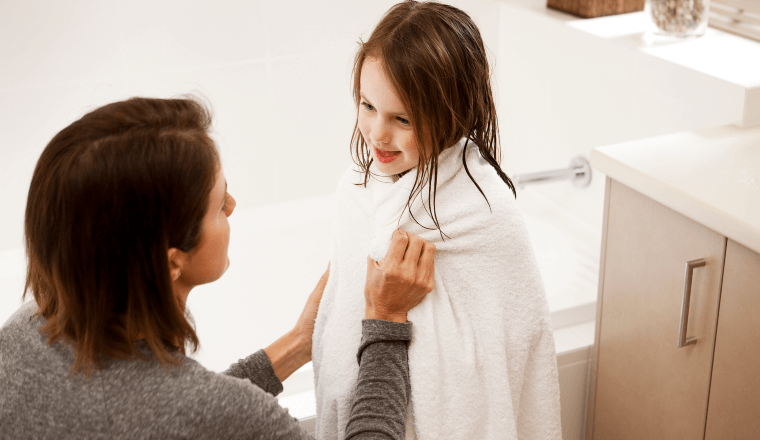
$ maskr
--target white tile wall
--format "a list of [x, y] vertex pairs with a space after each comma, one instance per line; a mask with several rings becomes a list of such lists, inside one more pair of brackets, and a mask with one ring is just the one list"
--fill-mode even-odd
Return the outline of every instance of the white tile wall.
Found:
[[[120, 45], [116, 48], [124, 73], [136, 73], [193, 69], [204, 66], [216, 66], [244, 61], [261, 60], [266, 58], [269, 53], [267, 19], [264, 12], [264, 1], [218, 1], [190, 2], [178, 0], [160, 1], [138, 0], [126, 2], [110, 2], [110, 20]], [[93, 1], [84, 0], [89, 6]]]
[[[0, 4], [0, 115], [0, 250], [20, 248], [26, 195], [34, 166], [44, 146], [58, 131], [88, 111], [106, 103], [134, 96], [170, 97], [187, 93], [198, 93], [211, 103], [215, 113], [215, 132], [231, 191], [243, 208], [331, 193], [350, 160], [349, 142], [356, 115], [350, 93], [351, 67], [358, 38], [367, 38], [377, 22], [395, 0], [352, 1], [348, 0], [228, 0], [193, 2], [136, 0], [130, 2], [7, 0]], [[493, 0], [460, 0], [450, 2], [469, 12], [478, 23], [492, 53], [498, 53], [498, 3]]]
[[[42, 0], [8, 0], [0, 3], [0, 59], [0, 90], [25, 86], [35, 87], [51, 83], [79, 82], [116, 76], [121, 73], [121, 57], [118, 50], [119, 35], [114, 28], [116, 20], [114, 3], [78, 0], [63, 2], [53, 2]], [[15, 102], [3, 100], [3, 108]]]
[[[241, 208], [329, 193], [333, 190], [341, 171], [350, 163], [348, 144], [355, 116], [350, 94], [350, 71], [357, 40], [368, 35], [382, 15], [397, 0], [231, 0], [184, 2], [179, 0], [114, 2], [71, 0], [64, 3], [35, 0], [5, 0], [0, 3], [0, 183], [0, 250], [19, 247], [26, 192], [35, 161], [47, 141], [60, 129], [93, 107], [135, 95], [167, 97], [190, 92], [202, 93], [216, 110], [216, 136], [224, 157], [227, 176]], [[512, 0], [450, 0], [451, 4], [466, 10], [478, 24], [492, 58], [502, 137], [503, 167], [509, 175], [563, 167], [577, 154], [587, 155], [594, 146], [698, 127], [702, 123], [676, 102], [663, 102], [657, 90], [644, 90], [621, 68], [620, 57], [628, 56], [595, 36], [579, 36], [573, 44], [593, 46], [607, 55], [601, 59], [558, 49], [552, 28]], [[567, 184], [538, 185], [536, 190], [601, 232], [604, 176], [597, 172], [589, 189], [579, 189]], [[663, 87], [677, 86], [678, 78], [664, 79]]]

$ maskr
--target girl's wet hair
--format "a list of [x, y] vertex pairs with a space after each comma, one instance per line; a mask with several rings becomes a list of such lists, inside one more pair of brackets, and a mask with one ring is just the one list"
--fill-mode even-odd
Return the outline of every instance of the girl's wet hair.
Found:
[[24, 296], [31, 291], [46, 322], [41, 329], [51, 345], [59, 341], [72, 344], [75, 356], [72, 373], [80, 371], [87, 375], [95, 369], [103, 368], [106, 358], [147, 358], [136, 349], [137, 335], [142, 335], [157, 360], [164, 366], [179, 365], [178, 353], [185, 353], [186, 344], [195, 351], [199, 342], [190, 317], [174, 296], [167, 253], [172, 246], [188, 253], [198, 245], [202, 234], [202, 223], [219, 166], [218, 150], [208, 134], [212, 118], [206, 107], [196, 99], [163, 99], [134, 98], [103, 106], [87, 114], [58, 133], [44, 149], [35, 168], [28, 195], [25, 217], [25, 241], [28, 265]]
[[[483, 158], [488, 162], [516, 196], [516, 190], [512, 182], [499, 166], [498, 124], [495, 105], [490, 84], [490, 71], [484, 44], [476, 25], [466, 13], [452, 6], [433, 2], [405, 1], [394, 6], [387, 12], [366, 42], [360, 42], [353, 69], [353, 95], [358, 109], [360, 104], [361, 70], [367, 58], [377, 59], [406, 107], [419, 147], [418, 173], [406, 207], [410, 209], [412, 202], [428, 181], [428, 206], [423, 205], [443, 237], [435, 209], [435, 195], [437, 183], [438, 155], [445, 149], [455, 144], [463, 137], [477, 145]], [[370, 167], [373, 159], [366, 142], [358, 128], [358, 117], [351, 141], [352, 159], [363, 170], [365, 187], [371, 174]], [[462, 160], [467, 174], [485, 198], [484, 193], [470, 173], [463, 153]]]

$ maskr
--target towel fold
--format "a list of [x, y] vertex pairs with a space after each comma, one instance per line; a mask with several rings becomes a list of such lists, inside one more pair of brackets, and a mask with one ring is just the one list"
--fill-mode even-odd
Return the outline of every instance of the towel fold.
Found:
[[[376, 261], [385, 257], [393, 231], [399, 227], [436, 245], [434, 290], [407, 315], [414, 325], [409, 351], [411, 397], [406, 439], [512, 439], [561, 440], [559, 391], [555, 348], [544, 287], [524, 222], [511, 191], [479, 153], [476, 145], [463, 139], [440, 154], [435, 208], [441, 229], [447, 236], [445, 242], [422, 205], [429, 206], [427, 185], [412, 205], [411, 213], [422, 226], [412, 220], [408, 209], [402, 213], [415, 181], [417, 170], [411, 170], [397, 181], [388, 175], [361, 186], [364, 174], [353, 164], [342, 177], [336, 191], [330, 253], [331, 269], [315, 324], [313, 354], [317, 404], [317, 438], [322, 440], [343, 439], [358, 371], [356, 354], [361, 339], [367, 254]], [[466, 153], [467, 168], [486, 196], [488, 203], [469, 177], [461, 160]], [[381, 174], [372, 164], [371, 171]]]

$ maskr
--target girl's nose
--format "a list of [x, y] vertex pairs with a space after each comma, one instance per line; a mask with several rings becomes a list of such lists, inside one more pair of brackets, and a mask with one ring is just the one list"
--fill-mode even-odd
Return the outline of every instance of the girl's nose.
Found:
[[371, 136], [373, 143], [378, 144], [385, 144], [389, 143], [390, 139], [390, 132], [386, 123], [379, 117], [375, 119], [372, 129]]

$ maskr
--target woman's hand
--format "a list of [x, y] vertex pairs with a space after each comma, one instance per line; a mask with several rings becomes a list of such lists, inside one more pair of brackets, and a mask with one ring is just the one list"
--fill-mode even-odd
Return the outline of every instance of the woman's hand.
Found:
[[330, 264], [328, 262], [328, 267], [326, 271], [321, 277], [312, 293], [310, 295], [299, 319], [295, 326], [294, 331], [298, 336], [308, 355], [309, 360], [311, 360], [312, 350], [312, 340], [315, 322], [319, 306], [329, 275]]
[[329, 262], [328, 268], [309, 297], [302, 313], [293, 329], [266, 348], [265, 352], [269, 358], [276, 376], [282, 382], [302, 366], [312, 360], [312, 339], [315, 320], [323, 292], [329, 276]]
[[433, 290], [435, 245], [425, 241], [418, 236], [399, 229], [394, 232], [389, 250], [383, 260], [379, 264], [368, 257], [367, 280], [365, 286], [365, 319], [378, 319], [399, 322], [407, 322], [407, 312], [421, 301], [427, 294]]

